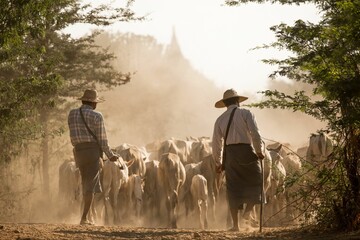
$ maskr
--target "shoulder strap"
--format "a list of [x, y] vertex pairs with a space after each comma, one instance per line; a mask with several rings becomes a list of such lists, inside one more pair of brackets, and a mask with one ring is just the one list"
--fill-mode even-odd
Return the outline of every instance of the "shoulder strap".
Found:
[[231, 123], [235, 112], [237, 108], [237, 107], [233, 109], [230, 116], [229, 121], [227, 125], [226, 133], [224, 139], [224, 147], [226, 144], [226, 142], [230, 126]]
[[226, 154], [226, 149], [225, 151], [226, 146], [226, 142], [230, 126], [231, 123], [235, 112], [237, 108], [237, 107], [233, 109], [230, 116], [227, 126], [226, 133], [224, 138], [223, 147], [224, 145], [222, 156], [222, 162], [221, 169], [224, 170], [225, 170]]
[[84, 117], [81, 107], [79, 108], [81, 117], [89, 133], [93, 136], [97, 143], [99, 147], [100, 151], [100, 155], [102, 158], [102, 149], [97, 137], [96, 136], [91, 130], [87, 124]]
[[103, 158], [103, 151], [99, 142], [98, 138], [96, 136], [91, 130], [87, 124], [85, 120], [84, 115], [82, 112], [81, 107], [79, 108], [80, 110], [80, 114], [83, 121], [87, 130], [88, 130], [92, 137], [93, 136], [95, 139], [97, 144], [98, 144], [100, 152], [100, 157]]
[[81, 117], [89, 133], [93, 136], [97, 143], [99, 143], [97, 138], [96, 136], [91, 130], [87, 124], [84, 117], [81, 107], [79, 108]]

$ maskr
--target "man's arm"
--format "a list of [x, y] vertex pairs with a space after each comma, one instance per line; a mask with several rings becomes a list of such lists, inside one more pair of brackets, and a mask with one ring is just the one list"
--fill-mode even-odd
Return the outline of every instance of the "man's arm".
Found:
[[212, 153], [214, 161], [215, 161], [216, 167], [221, 167], [221, 159], [222, 143], [221, 130], [219, 126], [218, 121], [216, 121], [214, 125], [213, 135], [212, 140]]
[[250, 133], [252, 140], [253, 146], [257, 155], [259, 159], [264, 159], [263, 147], [263, 143], [261, 137], [260, 132], [258, 128], [254, 114], [249, 111], [249, 113], [247, 119], [247, 123]]
[[97, 127], [97, 135], [99, 142], [101, 148], [110, 161], [116, 161], [118, 158], [111, 150], [108, 144], [107, 136], [105, 126], [103, 117], [101, 113], [99, 113], [96, 123]]

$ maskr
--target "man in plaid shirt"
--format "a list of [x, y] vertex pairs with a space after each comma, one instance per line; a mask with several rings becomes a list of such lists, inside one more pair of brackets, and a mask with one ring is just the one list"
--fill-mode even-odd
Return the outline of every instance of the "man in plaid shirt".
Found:
[[74, 147], [74, 155], [76, 163], [80, 171], [82, 182], [84, 205], [83, 212], [80, 223], [82, 225], [94, 225], [92, 213], [90, 210], [94, 197], [94, 193], [102, 192], [100, 182], [100, 171], [101, 165], [100, 163], [103, 152], [110, 161], [118, 161], [118, 156], [113, 153], [109, 147], [102, 113], [95, 111], [98, 102], [102, 102], [102, 99], [98, 98], [96, 90], [85, 90], [85, 91], [82, 97], [77, 100], [82, 100], [82, 105], [80, 108], [72, 109], [68, 116], [68, 124], [70, 132], [70, 136], [71, 142]]

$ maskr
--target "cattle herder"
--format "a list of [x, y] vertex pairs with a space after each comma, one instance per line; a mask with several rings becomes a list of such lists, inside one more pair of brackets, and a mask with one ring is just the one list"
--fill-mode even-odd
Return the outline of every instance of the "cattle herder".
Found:
[[233, 227], [228, 230], [233, 231], [239, 231], [238, 218], [238, 212], [243, 209], [243, 205], [246, 204], [244, 212], [242, 216], [245, 221], [251, 223], [252, 221], [250, 214], [255, 204], [261, 204], [262, 198], [262, 172], [260, 159], [264, 158], [263, 148], [264, 148], [254, 115], [249, 110], [241, 108], [239, 103], [248, 99], [247, 97], [239, 96], [234, 89], [229, 89], [223, 93], [223, 98], [215, 103], [215, 108], [220, 108], [227, 107], [227, 110], [218, 117], [214, 125], [212, 144], [214, 158], [218, 172], [225, 171], [226, 185], [228, 202], [233, 223]]
[[68, 116], [68, 124], [70, 132], [70, 136], [71, 142], [74, 147], [74, 156], [77, 166], [80, 170], [82, 185], [84, 206], [80, 224], [83, 225], [93, 225], [94, 221], [91, 209], [94, 197], [94, 193], [101, 193], [100, 177], [101, 159], [103, 151], [110, 161], [118, 161], [118, 156], [112, 152], [109, 146], [106, 133], [103, 116], [100, 112], [94, 111], [96, 109], [97, 103], [104, 101], [104, 99], [98, 98], [96, 90], [85, 90], [83, 96], [77, 99], [82, 101], [82, 106], [71, 110]]

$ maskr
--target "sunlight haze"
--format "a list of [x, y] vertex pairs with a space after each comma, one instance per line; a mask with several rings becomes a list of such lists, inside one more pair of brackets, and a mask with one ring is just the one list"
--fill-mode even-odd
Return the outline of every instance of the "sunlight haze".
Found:
[[[120, 22], [104, 29], [111, 32], [131, 33], [154, 36], [160, 44], [169, 44], [174, 30], [184, 57], [188, 59], [197, 70], [206, 76], [221, 88], [234, 88], [252, 94], [267, 88], [268, 75], [277, 68], [262, 63], [260, 59], [286, 57], [288, 53], [275, 50], [251, 50], [252, 48], [275, 41], [275, 34], [269, 28], [274, 25], [282, 23], [292, 24], [299, 19], [316, 23], [320, 17], [316, 8], [312, 5], [288, 6], [265, 4], [246, 4], [236, 7], [223, 6], [225, 1], [219, 0], [199, 0], [195, 1], [185, 0], [136, 0], [132, 7], [138, 16], [147, 15], [147, 20], [140, 22]], [[67, 29], [74, 37], [78, 37], [89, 32], [91, 28], [78, 25]], [[115, 1], [97, 1], [104, 3], [110, 3], [114, 6], [121, 6]]]

